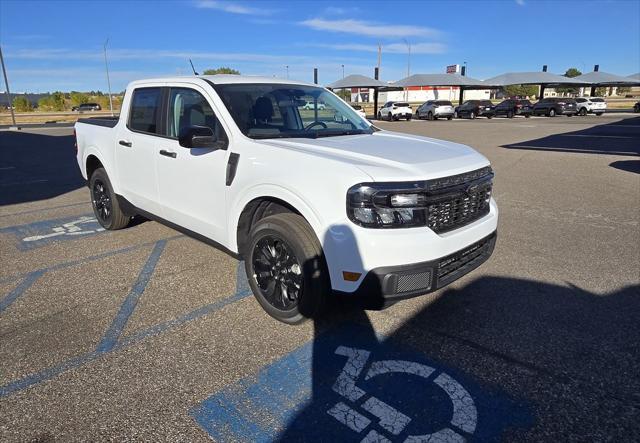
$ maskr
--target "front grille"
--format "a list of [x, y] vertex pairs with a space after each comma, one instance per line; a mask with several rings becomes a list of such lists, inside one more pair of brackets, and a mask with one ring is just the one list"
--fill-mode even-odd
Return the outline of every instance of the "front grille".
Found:
[[473, 268], [477, 266], [484, 261], [487, 256], [492, 252], [496, 237], [495, 233], [463, 250], [443, 258], [439, 261], [437, 271], [437, 287], [439, 288], [458, 278], [460, 276], [468, 272]]
[[441, 233], [453, 230], [464, 226], [488, 214], [490, 209], [490, 200], [492, 188], [491, 180], [483, 183], [471, 186], [451, 193], [427, 205], [427, 226], [437, 233]]

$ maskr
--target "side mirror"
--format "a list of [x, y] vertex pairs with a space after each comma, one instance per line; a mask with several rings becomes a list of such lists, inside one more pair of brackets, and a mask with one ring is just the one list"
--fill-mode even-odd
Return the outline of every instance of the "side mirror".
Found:
[[222, 149], [227, 148], [217, 138], [211, 128], [204, 126], [190, 126], [181, 128], [178, 139], [179, 145], [187, 149], [196, 148]]

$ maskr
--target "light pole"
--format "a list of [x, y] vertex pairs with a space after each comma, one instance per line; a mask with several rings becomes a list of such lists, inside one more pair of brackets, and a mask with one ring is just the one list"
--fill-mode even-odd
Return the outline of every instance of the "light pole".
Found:
[[10, 111], [11, 113], [13, 126], [16, 126], [16, 123], [14, 111], [13, 104], [10, 91], [7, 75], [1, 48], [0, 46], [0, 64], [2, 65], [2, 69], [5, 83], [6, 87], [7, 96], [8, 98]]
[[[407, 70], [407, 77], [411, 76], [410, 75], [410, 70], [411, 50], [411, 46], [409, 42], [405, 39], [403, 39], [403, 40], [407, 46], [408, 50]], [[406, 90], [406, 98], [404, 99], [408, 100], [408, 90]]]
[[286, 70], [286, 78], [289, 79], [289, 66], [287, 65], [285, 66]]
[[342, 77], [344, 80], [345, 75], [344, 66], [344, 64], [341, 65], [342, 69]]
[[107, 46], [109, 41], [109, 37], [105, 42], [103, 47], [104, 51], [105, 66], [108, 85], [109, 102], [110, 106], [111, 115], [114, 116], [111, 90], [109, 72], [108, 68], [107, 55]]

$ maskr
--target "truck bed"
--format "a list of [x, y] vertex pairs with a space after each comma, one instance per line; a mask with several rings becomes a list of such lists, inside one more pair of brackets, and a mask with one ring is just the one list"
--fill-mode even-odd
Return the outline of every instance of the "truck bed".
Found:
[[78, 122], [81, 123], [93, 125], [102, 126], [111, 128], [115, 127], [119, 120], [119, 116], [103, 116], [105, 117], [99, 116], [101, 117], [95, 117], [78, 119]]

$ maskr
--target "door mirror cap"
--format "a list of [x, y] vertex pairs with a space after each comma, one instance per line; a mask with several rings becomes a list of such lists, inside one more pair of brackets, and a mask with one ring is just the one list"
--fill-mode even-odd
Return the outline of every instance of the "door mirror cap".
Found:
[[223, 145], [215, 135], [212, 129], [206, 126], [194, 126], [183, 127], [180, 131], [178, 139], [179, 145], [187, 149], [196, 148], [224, 149]]

